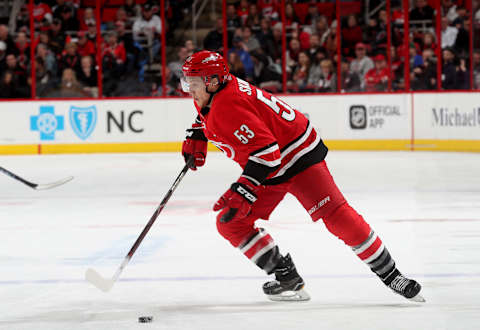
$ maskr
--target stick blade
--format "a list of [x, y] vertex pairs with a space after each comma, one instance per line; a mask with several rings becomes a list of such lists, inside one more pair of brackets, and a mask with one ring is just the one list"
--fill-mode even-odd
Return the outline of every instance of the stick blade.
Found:
[[113, 286], [114, 282], [113, 280], [103, 278], [98, 272], [91, 268], [88, 268], [85, 274], [85, 279], [100, 290], [104, 292], [109, 292]]
[[33, 189], [40, 190], [44, 190], [51, 189], [64, 184], [74, 179], [73, 175], [68, 177], [63, 179], [52, 183], [44, 184], [39, 184]]

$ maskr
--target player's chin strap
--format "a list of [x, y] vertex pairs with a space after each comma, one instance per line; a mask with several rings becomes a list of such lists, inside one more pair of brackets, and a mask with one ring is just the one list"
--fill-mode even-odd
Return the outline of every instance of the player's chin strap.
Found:
[[[215, 92], [211, 92], [208, 90], [208, 86], [205, 86], [206, 90], [206, 91], [210, 96], [208, 101], [207, 104], [210, 105], [215, 94], [219, 92], [223, 89], [225, 88], [226, 84], [226, 80], [223, 82], [218, 84], [219, 86], [219, 87]], [[219, 75], [214, 75], [210, 77], [213, 78], [217, 78], [218, 82], [220, 80], [218, 76]]]

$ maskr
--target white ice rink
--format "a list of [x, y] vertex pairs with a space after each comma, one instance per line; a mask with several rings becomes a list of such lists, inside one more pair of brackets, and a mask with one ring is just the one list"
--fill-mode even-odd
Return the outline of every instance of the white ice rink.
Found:
[[[75, 180], [50, 191], [36, 191], [0, 173], [0, 329], [70, 330], [77, 329], [250, 329], [335, 329], [383, 330], [400, 329], [480, 329], [480, 155], [464, 153], [382, 152], [347, 152], [331, 151], [326, 159], [337, 184], [350, 202], [365, 218], [382, 238], [401, 271], [412, 276], [422, 284], [427, 304], [412, 303], [388, 290], [349, 249], [327, 231], [322, 223], [312, 224], [307, 214], [293, 197], [288, 196], [273, 214], [270, 221], [259, 221], [273, 236], [283, 253], [290, 252], [313, 300], [302, 303], [273, 303], [264, 298], [261, 287], [268, 277], [223, 239], [217, 232], [211, 206], [240, 174], [239, 167], [219, 153], [210, 153], [205, 167], [196, 172], [189, 172], [111, 291], [105, 294], [83, 280], [87, 267], [94, 267], [104, 276], [111, 277], [183, 166], [180, 154], [122, 154], [0, 157], [0, 165], [34, 182], [46, 183], [74, 174]], [[137, 318], [144, 315], [154, 316], [153, 324], [139, 324]]]

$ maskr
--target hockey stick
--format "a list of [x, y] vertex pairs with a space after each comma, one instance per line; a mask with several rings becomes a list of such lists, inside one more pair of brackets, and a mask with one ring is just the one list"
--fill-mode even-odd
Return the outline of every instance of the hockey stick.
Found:
[[74, 176], [70, 176], [61, 180], [54, 182], [46, 184], [38, 184], [30, 182], [20, 177], [6, 169], [2, 167], [0, 167], [0, 172], [2, 172], [7, 175], [15, 179], [36, 190], [44, 190], [53, 188], [66, 183], [72, 180]]
[[188, 171], [190, 165], [194, 160], [192, 156], [188, 161], [161, 202], [137, 239], [124, 259], [122, 263], [111, 279], [102, 277], [98, 272], [91, 268], [88, 268], [85, 274], [85, 279], [93, 285], [104, 292], [108, 292], [113, 286], [139, 246], [157, 218], [165, 206], [180, 182]]

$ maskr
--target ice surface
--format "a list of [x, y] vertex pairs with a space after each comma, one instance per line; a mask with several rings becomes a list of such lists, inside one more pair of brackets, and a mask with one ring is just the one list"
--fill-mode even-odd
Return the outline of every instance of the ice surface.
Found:
[[[329, 234], [322, 223], [311, 224], [307, 213], [293, 197], [288, 196], [276, 210], [269, 221], [260, 221], [259, 225], [267, 229], [278, 243], [282, 252], [291, 252], [313, 300], [303, 303], [278, 303], [267, 301], [260, 286], [269, 278], [218, 235], [211, 206], [240, 173], [239, 167], [219, 153], [210, 153], [206, 166], [186, 176], [112, 290], [107, 295], [84, 281], [84, 272], [90, 266], [106, 277], [112, 276], [183, 166], [180, 154], [120, 154], [44, 156], [1, 156], [0, 165], [36, 183], [50, 182], [71, 175], [76, 176], [72, 182], [48, 191], [36, 191], [0, 174], [0, 329], [207, 329], [372, 329], [478, 329], [480, 320], [480, 155], [464, 153], [378, 152], [332, 152], [327, 156], [327, 163], [337, 183], [349, 201], [365, 218], [382, 238], [401, 271], [416, 278], [422, 285], [427, 304], [412, 303], [388, 290], [344, 244]], [[153, 315], [154, 323], [138, 324], [138, 316]]]

